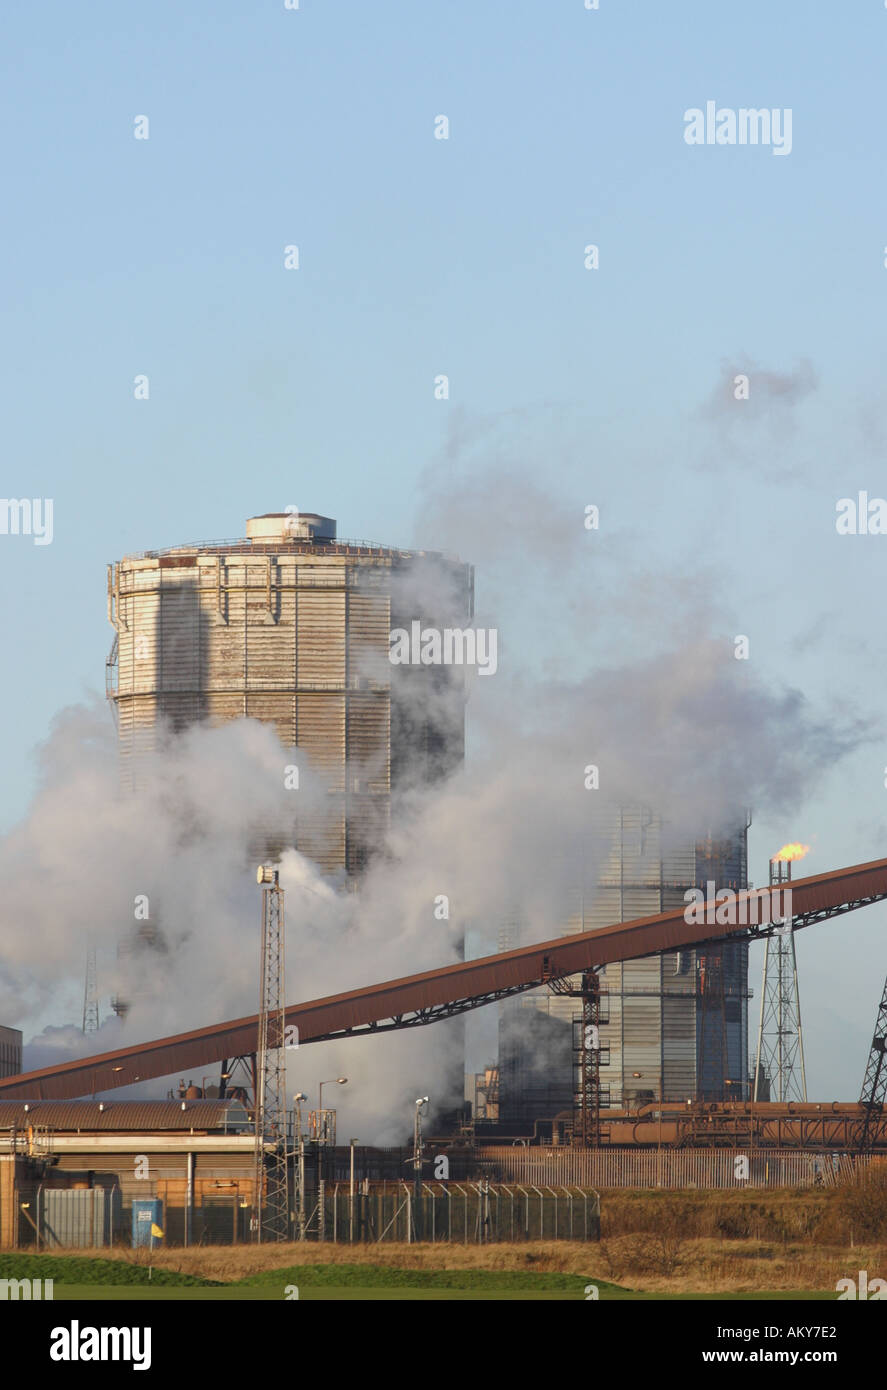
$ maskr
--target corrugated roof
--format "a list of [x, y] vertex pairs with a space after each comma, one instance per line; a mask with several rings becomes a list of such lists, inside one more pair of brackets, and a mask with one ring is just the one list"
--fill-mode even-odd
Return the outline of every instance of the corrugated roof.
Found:
[[143, 1101], [39, 1101], [25, 1102], [0, 1100], [0, 1131], [14, 1127], [22, 1131], [29, 1126], [51, 1129], [56, 1132], [149, 1132], [164, 1131], [233, 1132], [248, 1125], [248, 1117], [241, 1103], [227, 1100]]

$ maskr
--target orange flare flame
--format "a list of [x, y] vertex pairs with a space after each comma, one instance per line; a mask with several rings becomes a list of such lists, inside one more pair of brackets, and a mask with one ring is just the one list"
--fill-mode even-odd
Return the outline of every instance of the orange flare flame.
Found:
[[788, 843], [781, 848], [776, 855], [772, 856], [771, 862], [784, 861], [794, 861], [804, 858], [810, 851], [810, 845], [799, 843]]

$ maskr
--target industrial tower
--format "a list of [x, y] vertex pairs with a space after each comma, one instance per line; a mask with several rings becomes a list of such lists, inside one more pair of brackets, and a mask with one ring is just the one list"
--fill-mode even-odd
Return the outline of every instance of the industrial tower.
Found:
[[[139, 789], [151, 752], [163, 746], [169, 730], [179, 732], [201, 722], [216, 726], [248, 717], [272, 728], [289, 753], [285, 793], [267, 823], [255, 827], [244, 862], [277, 862], [283, 849], [292, 846], [313, 860], [324, 873], [353, 885], [383, 845], [401, 793], [419, 785], [431, 786], [457, 768], [464, 758], [466, 677], [465, 665], [392, 665], [390, 658], [391, 632], [420, 620], [441, 629], [467, 629], [473, 617], [473, 567], [441, 554], [339, 538], [335, 519], [292, 509], [249, 518], [244, 538], [173, 546], [126, 557], [108, 568], [108, 614], [115, 635], [106, 670], [106, 689], [117, 719], [122, 787], [131, 792]], [[128, 927], [121, 948], [120, 1014], [138, 986], [140, 953], [165, 949], [160, 918]], [[305, 801], [306, 783], [313, 783], [317, 794]]]
[[289, 1217], [286, 1124], [285, 1008], [284, 991], [285, 969], [283, 892], [280, 888], [278, 871], [268, 866], [260, 866], [257, 875], [263, 898], [260, 970], [261, 974], [255, 1118], [256, 1151], [255, 1178], [256, 1239], [286, 1240], [289, 1235]]
[[609, 1048], [601, 1045], [601, 1025], [609, 1023], [607, 987], [602, 988], [598, 971], [588, 968], [580, 976], [551, 982], [548, 987], [554, 994], [581, 999], [582, 1012], [573, 1016], [573, 1097], [572, 1140], [574, 1145], [598, 1148], [610, 1133], [602, 1125], [602, 1111], [610, 1106], [609, 1088], [601, 1079], [601, 1065], [609, 1065]]
[[887, 1092], [887, 993], [887, 983], [885, 981], [860, 1099], [864, 1114], [860, 1129], [858, 1145], [860, 1154], [870, 1150], [877, 1134]]
[[87, 1035], [98, 1031], [99, 1025], [99, 1004], [97, 986], [96, 952], [94, 948], [90, 948], [87, 952], [82, 1029], [83, 1033]]
[[[606, 1143], [607, 1110], [648, 1102], [691, 1097], [722, 1101], [748, 1092], [748, 942], [734, 939], [612, 963], [602, 967], [594, 999], [579, 976], [501, 1005], [499, 1049], [500, 1121], [528, 1125], [539, 1118], [558, 1120], [572, 1109], [574, 1143]], [[602, 805], [591, 817], [589, 877], [575, 887], [564, 933], [581, 932], [687, 905], [689, 889], [713, 898], [721, 890], [746, 890], [748, 815], [737, 812], [727, 827], [692, 839], [677, 835], [648, 807]], [[519, 945], [525, 925], [517, 908], [499, 926], [499, 950], [508, 951]]]
[[[766, 938], [757, 1049], [753, 1091], [753, 1100], [807, 1101], [807, 1093], [796, 958], [793, 925], [790, 910], [786, 914], [777, 935]], [[771, 888], [782, 888], [784, 902], [790, 901], [791, 860], [782, 856], [798, 847], [788, 846], [769, 862], [769, 883]], [[769, 1094], [763, 1094], [765, 1076], [769, 1081]]]
[[260, 860], [275, 862], [281, 849], [294, 846], [331, 875], [359, 876], [383, 843], [398, 792], [418, 782], [431, 785], [461, 764], [464, 756], [465, 666], [391, 663], [391, 631], [419, 620], [439, 628], [465, 628], [473, 616], [473, 568], [445, 555], [338, 538], [336, 520], [313, 513], [280, 512], [249, 518], [244, 539], [189, 544], [129, 556], [108, 568], [108, 615], [116, 635], [107, 666], [107, 695], [116, 711], [123, 787], [137, 791], [143, 775], [141, 756], [162, 745], [165, 730], [251, 718], [271, 727], [292, 755], [294, 793], [300, 789], [296, 773], [315, 777], [323, 802], [307, 814], [294, 794], [266, 830]]

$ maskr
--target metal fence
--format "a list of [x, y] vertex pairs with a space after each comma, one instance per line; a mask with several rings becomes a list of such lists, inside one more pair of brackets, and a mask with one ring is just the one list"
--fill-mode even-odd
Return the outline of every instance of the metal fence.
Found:
[[600, 1231], [600, 1199], [596, 1192], [575, 1187], [506, 1185], [482, 1182], [423, 1183], [421, 1201], [417, 1203], [412, 1183], [383, 1184], [352, 1194], [347, 1183], [327, 1187], [321, 1198], [314, 1196], [308, 1232], [318, 1239], [339, 1242], [442, 1242], [471, 1244], [539, 1240], [599, 1240]]
[[607, 1188], [666, 1188], [670, 1189], [764, 1187], [833, 1186], [856, 1170], [861, 1161], [853, 1156], [828, 1153], [742, 1149], [728, 1150], [668, 1150], [654, 1151], [493, 1146], [482, 1149], [481, 1166], [491, 1179], [511, 1183]]

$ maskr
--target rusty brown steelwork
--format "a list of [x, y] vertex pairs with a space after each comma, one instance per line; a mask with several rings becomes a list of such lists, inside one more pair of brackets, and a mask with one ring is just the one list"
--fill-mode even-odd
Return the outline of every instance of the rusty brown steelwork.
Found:
[[[717, 925], [714, 902], [707, 905], [704, 922], [687, 922], [684, 907], [586, 932], [578, 933], [288, 1007], [285, 1023], [297, 1025], [300, 1045], [375, 1027], [408, 1026], [408, 1015], [428, 1013], [428, 1023], [453, 1006], [472, 1007], [551, 979], [564, 978], [590, 968], [697, 945], [701, 942], [746, 932], [742, 916], [764, 927], [783, 920], [786, 905], [766, 888], [736, 894], [737, 924]], [[0, 1080], [0, 1099], [70, 1099], [214, 1064], [223, 1058], [249, 1054], [256, 1049], [258, 1017], [250, 1016]], [[847, 910], [887, 897], [887, 861], [883, 859], [793, 881], [791, 913], [794, 919]]]
[[[633, 1114], [625, 1110], [606, 1113], [610, 1146], [717, 1148], [757, 1148], [854, 1151], [866, 1116], [865, 1107], [855, 1102], [695, 1102], [688, 1106], [665, 1100], [660, 1123], [658, 1103], [642, 1106]], [[887, 1115], [878, 1115], [871, 1124], [873, 1149], [887, 1149]]]

